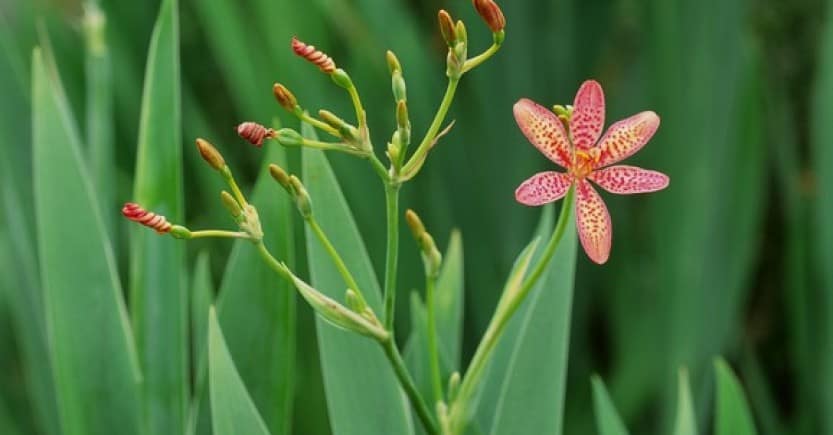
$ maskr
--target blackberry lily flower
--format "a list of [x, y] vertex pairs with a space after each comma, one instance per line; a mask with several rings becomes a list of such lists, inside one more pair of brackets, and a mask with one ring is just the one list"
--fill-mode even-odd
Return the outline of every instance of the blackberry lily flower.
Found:
[[652, 111], [642, 112], [613, 124], [600, 139], [604, 123], [605, 105], [603, 90], [597, 81], [589, 80], [583, 83], [576, 95], [567, 131], [560, 118], [550, 110], [527, 99], [521, 99], [514, 106], [514, 115], [521, 130], [531, 143], [548, 158], [565, 169], [566, 173], [548, 171], [535, 174], [520, 185], [515, 192], [516, 201], [529, 206], [537, 206], [549, 203], [564, 197], [570, 187], [576, 185], [576, 223], [582, 245], [589, 258], [600, 265], [606, 262], [611, 249], [612, 227], [610, 215], [601, 197], [588, 181], [592, 181], [608, 192], [619, 194], [631, 194], [657, 191], [669, 186], [669, 176], [659, 172], [626, 165], [612, 165], [634, 154], [648, 142], [659, 126], [660, 118]]

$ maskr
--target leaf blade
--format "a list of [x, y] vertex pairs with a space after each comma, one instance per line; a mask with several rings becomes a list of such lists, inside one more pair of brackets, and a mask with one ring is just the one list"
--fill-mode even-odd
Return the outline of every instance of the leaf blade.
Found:
[[599, 376], [595, 375], [592, 378], [593, 401], [594, 403], [595, 417], [598, 431], [600, 435], [628, 435], [627, 429], [620, 417], [612, 400], [602, 380]]
[[756, 435], [757, 433], [752, 415], [744, 392], [738, 379], [724, 359], [718, 358], [714, 363], [717, 388], [717, 396], [715, 414], [715, 435]]

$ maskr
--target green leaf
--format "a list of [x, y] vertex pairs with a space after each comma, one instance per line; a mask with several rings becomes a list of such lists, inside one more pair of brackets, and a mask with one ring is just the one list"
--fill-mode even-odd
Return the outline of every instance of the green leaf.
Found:
[[628, 435], [627, 429], [616, 409], [602, 380], [599, 376], [595, 375], [592, 378], [592, 384], [595, 415], [598, 431], [600, 435]]
[[715, 414], [715, 435], [756, 435], [757, 433], [744, 391], [740, 383], [730, 367], [723, 359], [719, 358], [714, 362], [717, 387], [717, 396]]
[[[227, 343], [249, 393], [272, 434], [277, 435], [291, 433], [292, 398], [294, 385], [295, 355], [295, 289], [264, 263], [252, 243], [244, 240], [237, 240], [234, 244], [227, 264], [218, 296], [217, 312], [227, 338]], [[257, 208], [264, 233], [264, 242], [276, 258], [294, 264], [294, 233], [291, 216], [294, 210], [287, 195], [269, 175], [266, 166], [272, 162], [286, 168], [285, 151], [277, 145], [264, 148], [266, 154], [249, 202]]]
[[689, 383], [688, 371], [682, 368], [679, 373], [678, 386], [678, 394], [676, 419], [674, 427], [674, 435], [697, 435], [696, 416], [693, 405]]
[[[185, 430], [188, 398], [188, 351], [187, 304], [184, 244], [134, 224], [131, 229], [131, 272], [130, 277], [131, 313], [141, 365], [144, 375], [144, 416], [149, 433], [179, 433]], [[133, 200], [145, 208], [166, 217], [173, 223], [184, 222], [183, 195], [179, 48], [177, 0], [167, 0], [162, 3], [151, 39], [146, 70], [139, 132]]]
[[208, 328], [209, 375], [212, 421], [215, 435], [234, 435], [238, 434], [257, 435], [268, 435], [269, 431], [266, 427], [244, 385], [227, 347], [214, 310], [209, 312]]
[[33, 54], [33, 119], [34, 183], [37, 231], [47, 330], [53, 361], [61, 428], [65, 435], [140, 433], [139, 404], [139, 368], [111, 247], [107, 238], [87, 170], [83, 163], [79, 135], [53, 63], [36, 48]]
[[451, 234], [450, 240], [443, 259], [443, 266], [436, 285], [435, 304], [436, 323], [439, 348], [443, 361], [448, 363], [446, 376], [452, 372], [460, 369], [460, 365], [463, 329], [464, 285], [464, 267], [462, 238], [459, 231], [454, 230]]
[[[323, 373], [331, 424], [334, 433], [341, 435], [392, 434], [413, 434], [410, 407], [380, 346], [370, 339], [332, 327], [329, 323], [317, 318], [317, 328]], [[324, 154], [320, 151], [303, 149], [303, 169], [304, 183], [310, 194], [317, 220], [353, 274], [371, 308], [377, 313], [382, 313], [381, 292], [370, 260], [352, 215], [333, 172]], [[331, 259], [312, 233], [307, 231], [307, 248], [312, 285], [322, 293], [343, 302], [346, 286]], [[305, 135], [312, 136], [310, 128], [305, 126]]]
[[[577, 236], [573, 219], [569, 219], [564, 235], [550, 262], [548, 271], [529, 294], [512, 320], [520, 324], [519, 329], [508, 330], [501, 340], [513, 347], [497, 405], [492, 434], [538, 433], [561, 434], [563, 422], [570, 324], [576, 260]], [[542, 254], [543, 245], [536, 250], [535, 262]], [[544, 232], [549, 235], [553, 230], [549, 225]]]
[[189, 413], [187, 434], [194, 434], [199, 426], [210, 430], [210, 414], [207, 407], [208, 396], [204, 395], [207, 358], [205, 347], [208, 341], [207, 328], [208, 314], [214, 302], [214, 287], [211, 276], [209, 253], [201, 252], [198, 256], [192, 277], [190, 307], [190, 322], [192, 342], [192, 372], [194, 376], [195, 390]]

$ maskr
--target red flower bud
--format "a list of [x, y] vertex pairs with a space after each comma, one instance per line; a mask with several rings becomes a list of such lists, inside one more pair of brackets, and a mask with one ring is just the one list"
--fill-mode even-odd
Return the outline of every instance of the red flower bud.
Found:
[[167, 221], [165, 217], [143, 209], [142, 207], [134, 203], [126, 203], [122, 210], [122, 214], [128, 219], [150, 228], [160, 234], [164, 234], [171, 231], [172, 225]]
[[504, 29], [506, 23], [505, 18], [499, 6], [492, 0], [473, 0], [474, 7], [490, 29], [491, 29], [494, 34]]
[[329, 74], [333, 73], [336, 69], [336, 65], [332, 58], [331, 58], [323, 52], [316, 49], [313, 45], [308, 45], [294, 37], [291, 44], [293, 52], [297, 55], [316, 65], [322, 72]]
[[261, 147], [264, 140], [265, 139], [275, 138], [275, 132], [272, 128], [267, 128], [260, 124], [253, 122], [245, 122], [237, 125], [237, 132], [239, 136], [253, 145]]

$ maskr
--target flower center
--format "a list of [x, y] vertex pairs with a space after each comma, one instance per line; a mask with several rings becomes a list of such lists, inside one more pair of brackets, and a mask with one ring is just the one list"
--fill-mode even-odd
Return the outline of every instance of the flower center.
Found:
[[584, 178], [594, 170], [595, 164], [599, 161], [600, 152], [598, 148], [592, 148], [586, 151], [582, 150], [576, 150], [573, 164], [569, 172], [575, 179], [580, 180]]

